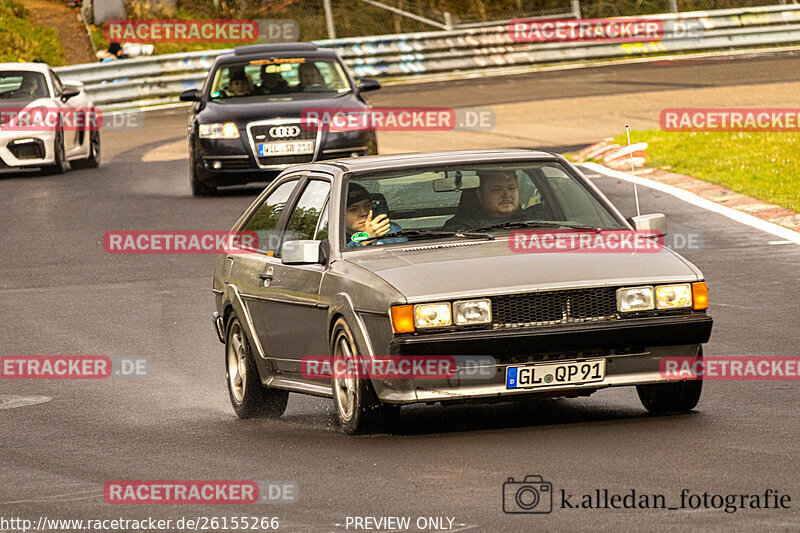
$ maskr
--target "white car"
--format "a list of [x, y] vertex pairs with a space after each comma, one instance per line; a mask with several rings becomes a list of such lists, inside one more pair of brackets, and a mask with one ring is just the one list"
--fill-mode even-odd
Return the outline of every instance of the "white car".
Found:
[[100, 159], [100, 120], [80, 81], [61, 81], [53, 70], [45, 63], [0, 63], [0, 168], [12, 169], [41, 168], [54, 173], [65, 173], [71, 166], [98, 167]]

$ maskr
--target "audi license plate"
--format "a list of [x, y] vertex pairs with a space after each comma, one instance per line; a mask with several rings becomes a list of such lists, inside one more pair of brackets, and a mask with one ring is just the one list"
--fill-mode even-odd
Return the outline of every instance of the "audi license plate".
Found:
[[507, 366], [506, 377], [507, 389], [526, 388], [531, 388], [589, 383], [604, 380], [606, 359], [598, 359], [581, 362], [560, 363], [552, 364], [541, 364], [521, 366]]
[[259, 157], [279, 155], [288, 155], [309, 154], [314, 153], [314, 141], [293, 141], [291, 142], [281, 142], [259, 143], [257, 149]]

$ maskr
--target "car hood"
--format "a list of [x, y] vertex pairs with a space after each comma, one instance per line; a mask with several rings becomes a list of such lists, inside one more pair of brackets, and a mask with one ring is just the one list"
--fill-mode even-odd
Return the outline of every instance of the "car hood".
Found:
[[489, 242], [467, 242], [433, 245], [416, 242], [406, 247], [399, 246], [346, 252], [346, 260], [379, 276], [398, 290], [411, 302], [538, 290], [694, 281], [702, 279], [702, 273], [678, 254], [666, 249], [653, 253], [520, 253], [511, 251], [505, 239]]
[[264, 100], [256, 98], [248, 98], [239, 103], [224, 100], [207, 102], [198, 114], [198, 120], [202, 123], [208, 123], [232, 121], [239, 123], [246, 123], [254, 120], [274, 118], [298, 118], [302, 116], [303, 111], [316, 108], [364, 108], [368, 106], [353, 93], [348, 93], [333, 98], [328, 92], [324, 97], [303, 99]]

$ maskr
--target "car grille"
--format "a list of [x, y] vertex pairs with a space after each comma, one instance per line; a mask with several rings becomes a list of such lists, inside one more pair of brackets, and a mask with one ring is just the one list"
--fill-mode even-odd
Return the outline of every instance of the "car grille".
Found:
[[[301, 126], [300, 120], [296, 123], [278, 124], [270, 124], [254, 125], [249, 128], [249, 132], [254, 148], [258, 143], [275, 142], [305, 141], [310, 140], [316, 142], [317, 136], [317, 131], [307, 126]], [[283, 165], [305, 163], [310, 162], [314, 160], [314, 153], [307, 154], [286, 156], [272, 156], [258, 157], [258, 160], [261, 165]], [[291, 137], [274, 137], [270, 135], [269, 130], [277, 125], [300, 126], [300, 131], [298, 135]]]
[[615, 319], [617, 315], [615, 287], [596, 288], [541, 292], [497, 296], [491, 297], [493, 329], [533, 326], [592, 322], [596, 322]]

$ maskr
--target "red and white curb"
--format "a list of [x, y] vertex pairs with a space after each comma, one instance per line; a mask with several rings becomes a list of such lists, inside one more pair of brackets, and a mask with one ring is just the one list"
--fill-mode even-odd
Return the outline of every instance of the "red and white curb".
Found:
[[774, 235], [792, 243], [800, 244], [800, 214], [789, 209], [764, 202], [735, 192], [729, 189], [694, 178], [662, 171], [654, 171], [647, 178], [612, 169], [596, 163], [585, 162], [578, 164], [606, 176], [623, 180], [664, 192], [689, 203]]

